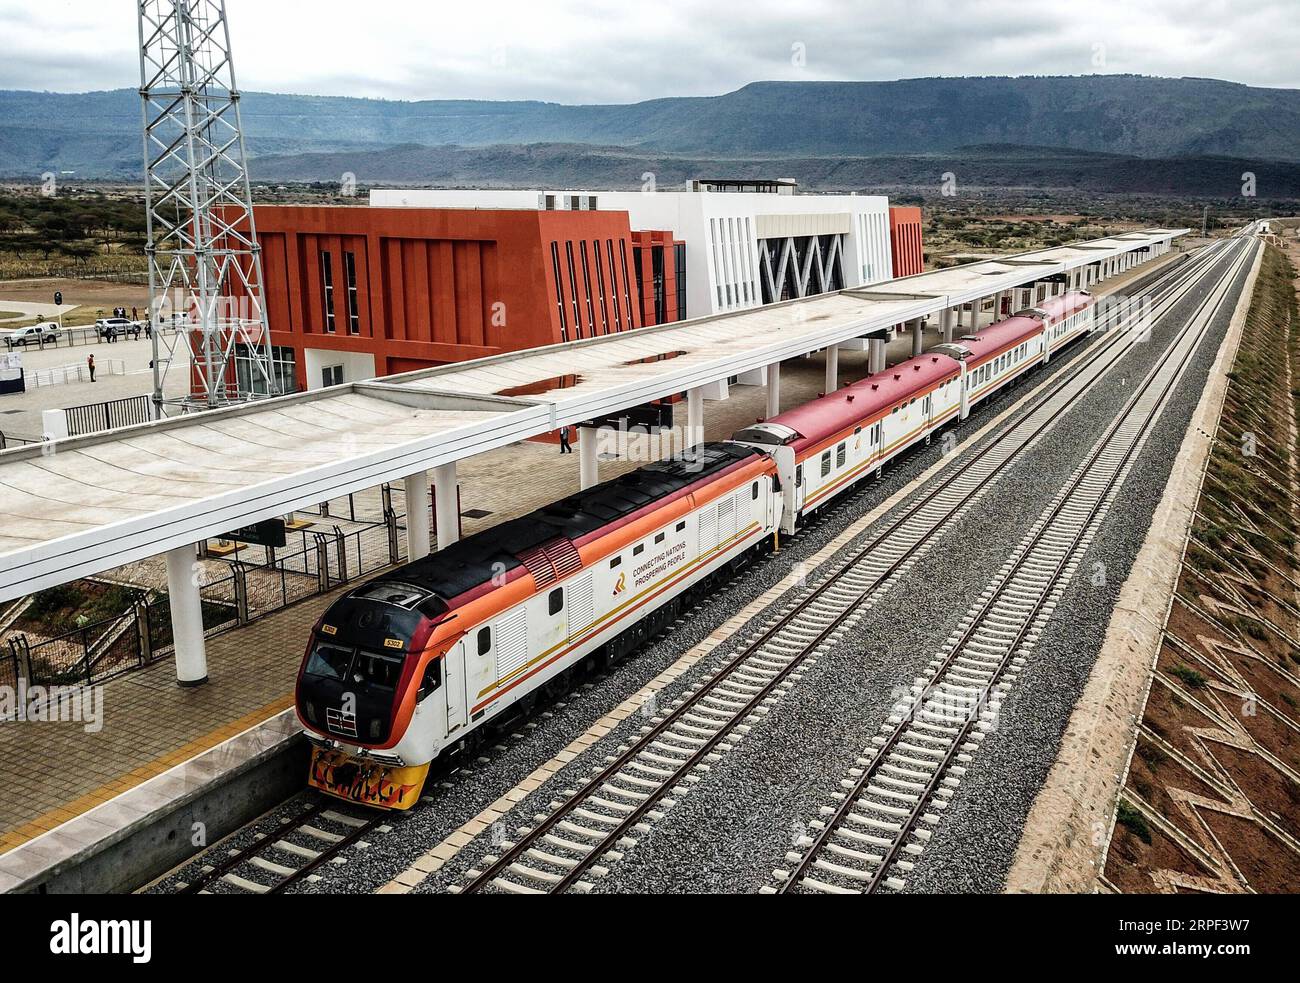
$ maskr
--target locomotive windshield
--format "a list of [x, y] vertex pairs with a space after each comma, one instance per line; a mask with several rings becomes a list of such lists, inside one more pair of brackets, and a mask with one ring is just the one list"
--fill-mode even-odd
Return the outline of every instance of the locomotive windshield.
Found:
[[353, 657], [355, 650], [323, 642], [317, 644], [311, 655], [306, 670], [307, 674], [340, 680], [344, 679]]
[[344, 647], [321, 641], [313, 650], [305, 670], [308, 675], [339, 681], [345, 681], [358, 686], [390, 691], [395, 689], [401, 675], [404, 656]]

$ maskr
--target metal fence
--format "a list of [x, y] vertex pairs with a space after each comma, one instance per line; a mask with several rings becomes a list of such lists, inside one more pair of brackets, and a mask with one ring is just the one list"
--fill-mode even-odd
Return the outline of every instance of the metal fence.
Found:
[[148, 422], [154, 418], [152, 399], [147, 394], [67, 408], [66, 412], [69, 436], [78, 436]]
[[[400, 518], [389, 509], [383, 522], [345, 533], [339, 528], [305, 535], [302, 547], [292, 550], [246, 547], [241, 558], [229, 562], [229, 573], [200, 584], [201, 610], [205, 635], [211, 636], [246, 624], [305, 599], [331, 591], [357, 578], [403, 560]], [[33, 641], [23, 632], [11, 632], [6, 649], [0, 651], [0, 685], [16, 685], [20, 675], [32, 685], [92, 685], [171, 655], [174, 647], [168, 598], [148, 591], [124, 614], [50, 638]]]
[[149, 605], [143, 599], [119, 616], [83, 626], [58, 636], [34, 642], [21, 632], [12, 634], [8, 641], [8, 659], [14, 677], [23, 676], [32, 685], [47, 686], [89, 684], [144, 665], [165, 653], [152, 651], [145, 627], [148, 623], [144, 615]]
[[4, 450], [13, 447], [25, 446], [30, 444], [43, 443], [41, 439], [13, 434], [6, 434], [0, 430], [0, 450]]
[[[76, 382], [87, 382], [90, 378], [88, 365], [83, 363], [75, 363], [67, 365], [36, 369], [24, 370], [24, 378], [28, 388], [32, 389]], [[96, 361], [96, 372], [99, 377], [126, 374], [124, 360], [103, 358]]]
[[[46, 340], [43, 335], [27, 344], [15, 345], [8, 333], [0, 337], [8, 350], [17, 350], [28, 351], [33, 349], [42, 350], [58, 348], [70, 348], [101, 344], [108, 341], [95, 325], [79, 325], [60, 328], [54, 340]], [[167, 326], [162, 329], [165, 334], [175, 334], [175, 328]], [[148, 331], [142, 327], [138, 338], [148, 338]], [[56, 326], [59, 322], [51, 320], [36, 322]], [[127, 340], [126, 336], [120, 333], [116, 336], [121, 340]], [[0, 326], [0, 331], [4, 331], [4, 326]]]

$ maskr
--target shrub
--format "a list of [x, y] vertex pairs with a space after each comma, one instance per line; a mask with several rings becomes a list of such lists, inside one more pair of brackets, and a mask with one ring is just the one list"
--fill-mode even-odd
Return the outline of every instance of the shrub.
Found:
[[1182, 681], [1191, 688], [1200, 689], [1206, 686], [1208, 681], [1204, 674], [1183, 664], [1178, 664], [1171, 669], [1170, 673]]
[[1122, 801], [1118, 805], [1117, 822], [1149, 845], [1152, 843], [1150, 829], [1143, 815], [1126, 802]]

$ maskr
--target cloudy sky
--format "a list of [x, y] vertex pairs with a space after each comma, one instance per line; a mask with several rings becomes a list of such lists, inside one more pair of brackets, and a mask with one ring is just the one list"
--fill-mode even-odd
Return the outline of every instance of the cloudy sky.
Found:
[[[717, 94], [762, 79], [889, 79], [936, 75], [1082, 74], [1104, 72], [1207, 76], [1265, 86], [1300, 87], [1300, 13], [1297, 0], [810, 0], [480, 0], [471, 3], [423, 0], [227, 0], [240, 87], [249, 90], [412, 99], [421, 98], [537, 99], [569, 103], [626, 102], [662, 96]], [[139, 85], [134, 5], [117, 0], [0, 0], [0, 38], [4, 39], [0, 87], [72, 92]]]

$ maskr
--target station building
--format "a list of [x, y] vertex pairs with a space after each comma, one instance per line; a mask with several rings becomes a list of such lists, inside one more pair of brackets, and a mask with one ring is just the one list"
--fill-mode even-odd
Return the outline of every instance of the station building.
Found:
[[451, 190], [400, 189], [371, 191], [370, 202], [373, 207], [488, 208], [530, 208], [563, 211], [626, 211], [632, 229], [666, 229], [686, 245], [687, 316], [694, 317], [744, 310], [770, 303], [888, 280], [894, 276], [888, 199], [880, 195], [796, 195], [793, 180], [715, 180], [696, 180], [689, 191], [615, 191]]
[[695, 181], [690, 191], [375, 190], [368, 206], [256, 206], [256, 223], [264, 257], [265, 295], [278, 376], [295, 379], [297, 389], [313, 389], [512, 351], [522, 350], [876, 283], [923, 270], [919, 209], [891, 209], [884, 196], [796, 195], [793, 181]]

